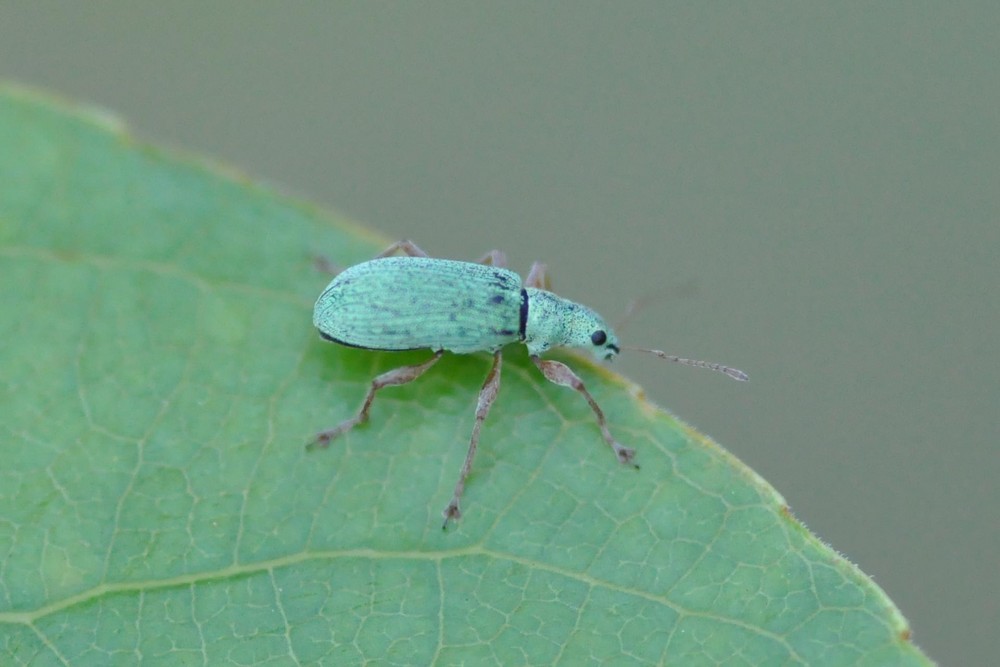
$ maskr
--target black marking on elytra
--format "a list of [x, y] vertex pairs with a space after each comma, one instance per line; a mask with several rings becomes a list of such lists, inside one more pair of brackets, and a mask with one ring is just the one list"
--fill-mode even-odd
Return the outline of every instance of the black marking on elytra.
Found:
[[506, 274], [496, 274], [494, 277], [493, 285], [498, 288], [504, 291], [508, 291], [516, 286], [515, 282]]
[[356, 344], [340, 339], [334, 337], [322, 331], [318, 331], [320, 335], [324, 340], [348, 347], [359, 349], [380, 351], [399, 351], [420, 350], [427, 349], [426, 346], [422, 347], [404, 348], [382, 348]]

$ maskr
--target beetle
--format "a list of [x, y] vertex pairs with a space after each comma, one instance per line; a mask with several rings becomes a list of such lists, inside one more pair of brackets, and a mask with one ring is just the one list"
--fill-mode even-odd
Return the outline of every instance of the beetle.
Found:
[[359, 412], [330, 429], [317, 433], [310, 447], [327, 447], [333, 439], [368, 421], [374, 397], [381, 388], [413, 382], [440, 360], [445, 351], [460, 354], [492, 352], [493, 363], [480, 390], [469, 447], [450, 502], [443, 511], [443, 527], [462, 516], [460, 502], [475, 455], [482, 426], [499, 391], [503, 348], [512, 343], [524, 343], [532, 362], [549, 382], [571, 388], [583, 396], [594, 413], [603, 438], [621, 463], [632, 463], [636, 452], [616, 441], [610, 432], [605, 415], [577, 375], [566, 364], [539, 356], [555, 346], [589, 349], [598, 360], [611, 360], [623, 349], [643, 351], [669, 361], [719, 371], [736, 380], [747, 381], [748, 374], [725, 365], [671, 356], [659, 350], [620, 346], [617, 337], [599, 314], [587, 307], [551, 293], [544, 264], [534, 262], [525, 280], [506, 268], [506, 255], [495, 249], [474, 262], [431, 258], [410, 240], [396, 242], [373, 259], [348, 268], [336, 275], [319, 296], [314, 306], [313, 323], [324, 340], [351, 347], [394, 351], [430, 349], [434, 356], [422, 363], [397, 368], [374, 377]]

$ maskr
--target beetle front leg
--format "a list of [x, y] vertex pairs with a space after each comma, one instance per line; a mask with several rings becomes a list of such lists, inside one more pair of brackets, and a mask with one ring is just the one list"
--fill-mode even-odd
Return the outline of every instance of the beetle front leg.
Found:
[[348, 419], [333, 428], [317, 433], [313, 442], [308, 445], [306, 449], [323, 448], [327, 447], [332, 440], [349, 431], [358, 425], [368, 421], [370, 409], [376, 393], [381, 389], [388, 386], [396, 386], [408, 383], [418, 378], [439, 360], [443, 356], [443, 351], [437, 351], [432, 358], [422, 364], [400, 367], [381, 374], [372, 380], [369, 390], [360, 410], [355, 416]]
[[498, 394], [500, 385], [502, 354], [501, 350], [497, 350], [494, 354], [493, 365], [486, 378], [478, 398], [474, 424], [468, 451], [457, 483], [455, 487], [452, 499], [443, 512], [444, 519], [442, 529], [446, 528], [449, 520], [457, 520], [461, 518], [460, 500], [464, 490], [466, 480], [471, 471], [474, 457], [476, 452], [482, 424], [485, 420]]
[[570, 387], [582, 395], [587, 401], [596, 416], [599, 428], [605, 441], [613, 450], [620, 463], [629, 463], [637, 467], [632, 461], [635, 455], [635, 450], [622, 445], [614, 439], [610, 432], [603, 412], [591, 395], [586, 389], [581, 379], [567, 366], [561, 362], [541, 359], [537, 356], [531, 356], [532, 361], [549, 381], [561, 386]]

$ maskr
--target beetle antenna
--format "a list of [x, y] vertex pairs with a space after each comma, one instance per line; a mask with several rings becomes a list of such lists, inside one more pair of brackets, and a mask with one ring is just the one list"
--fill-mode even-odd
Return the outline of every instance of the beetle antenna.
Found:
[[651, 349], [629, 346], [621, 346], [625, 349], [644, 352], [652, 354], [662, 359], [688, 366], [707, 369], [720, 372], [735, 380], [742, 381], [748, 381], [749, 377], [748, 374], [738, 369], [716, 363], [679, 357], [674, 355], [670, 355], [660, 350]]
[[675, 299], [685, 299], [697, 294], [699, 288], [696, 279], [689, 279], [677, 285], [668, 286], [648, 293], [642, 296], [631, 299], [625, 307], [625, 311], [613, 325], [614, 331], [619, 332], [632, 320], [635, 315], [657, 302]]

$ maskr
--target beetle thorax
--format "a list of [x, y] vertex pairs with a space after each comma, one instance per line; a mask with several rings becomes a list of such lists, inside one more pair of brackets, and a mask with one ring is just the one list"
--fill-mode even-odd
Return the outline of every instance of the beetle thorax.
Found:
[[[551, 348], [560, 346], [590, 349], [598, 359], [608, 359], [618, 352], [617, 339], [600, 315], [587, 307], [560, 297], [548, 291], [526, 287], [528, 298], [528, 315], [526, 320], [524, 341], [530, 355], [539, 355]], [[596, 340], [594, 334], [600, 334]]]

